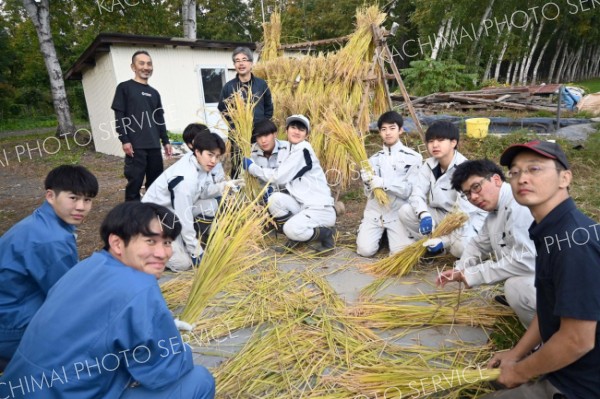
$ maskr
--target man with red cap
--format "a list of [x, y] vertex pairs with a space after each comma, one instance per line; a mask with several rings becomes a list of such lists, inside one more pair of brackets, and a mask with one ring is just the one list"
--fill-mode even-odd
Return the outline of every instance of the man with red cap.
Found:
[[488, 398], [561, 398], [577, 399], [600, 398], [600, 351], [598, 322], [600, 318], [600, 253], [599, 224], [579, 211], [569, 193], [572, 175], [567, 158], [560, 146], [552, 142], [536, 140], [523, 144], [513, 145], [506, 149], [500, 159], [500, 163], [509, 168], [508, 176], [516, 202], [529, 208], [534, 219], [529, 231], [537, 251], [535, 274], [537, 305], [536, 315], [522, 338], [510, 351], [497, 353], [490, 361], [487, 367], [499, 367], [501, 371], [498, 381], [509, 389], [484, 396]]

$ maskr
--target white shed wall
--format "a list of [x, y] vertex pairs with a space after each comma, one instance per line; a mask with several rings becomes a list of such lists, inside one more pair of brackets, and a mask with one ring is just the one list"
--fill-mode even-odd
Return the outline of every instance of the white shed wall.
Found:
[[93, 68], [89, 68], [82, 73], [82, 81], [89, 118], [96, 151], [111, 155], [124, 156], [120, 142], [116, 136], [114, 129], [114, 112], [110, 109], [114, 95], [117, 83], [113, 67], [112, 53], [102, 53], [96, 59], [96, 64]]
[[143, 49], [148, 51], [152, 58], [154, 67], [153, 75], [148, 83], [159, 91], [165, 113], [166, 126], [169, 131], [180, 133], [189, 123], [196, 122], [206, 123], [198, 69], [214, 67], [227, 69], [226, 80], [235, 77], [231, 55], [232, 49], [194, 49], [187, 47], [144, 47], [120, 44], [111, 46], [110, 52], [97, 56], [96, 66], [83, 71], [82, 81], [93, 135], [97, 151], [123, 157], [121, 144], [114, 129], [115, 119], [111, 106], [117, 84], [133, 78], [134, 75], [130, 67], [132, 54], [136, 51]]

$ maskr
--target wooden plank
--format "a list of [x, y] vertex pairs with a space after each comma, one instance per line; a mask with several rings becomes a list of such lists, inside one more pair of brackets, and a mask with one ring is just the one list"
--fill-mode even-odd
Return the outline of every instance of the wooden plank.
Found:
[[284, 44], [280, 45], [278, 49], [283, 50], [289, 49], [306, 48], [313, 47], [321, 45], [334, 44], [338, 43], [340, 44], [345, 42], [349, 40], [350, 35], [340, 37], [336, 38], [319, 40], [302, 42], [298, 43], [290, 44]]
[[462, 96], [455, 95], [451, 95], [450, 98], [457, 101], [472, 102], [486, 104], [490, 104], [506, 108], [521, 110], [545, 111], [552, 110], [550, 107], [537, 106], [533, 105], [515, 103], [507, 102], [495, 102], [495, 101]]

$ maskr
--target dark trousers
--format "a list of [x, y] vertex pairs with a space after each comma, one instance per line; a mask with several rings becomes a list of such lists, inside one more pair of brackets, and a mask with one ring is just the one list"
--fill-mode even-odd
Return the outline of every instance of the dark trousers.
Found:
[[128, 181], [125, 191], [125, 201], [138, 201], [141, 199], [140, 190], [144, 182], [147, 190], [150, 186], [163, 171], [163, 162], [161, 149], [134, 149], [134, 157], [125, 156], [124, 174]]

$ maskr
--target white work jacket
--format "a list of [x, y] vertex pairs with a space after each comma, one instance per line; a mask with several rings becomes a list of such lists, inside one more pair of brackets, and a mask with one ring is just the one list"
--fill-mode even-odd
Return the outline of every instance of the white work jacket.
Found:
[[[445, 214], [453, 211], [455, 207], [464, 212], [470, 217], [463, 227], [461, 235], [466, 238], [476, 235], [481, 228], [488, 213], [473, 205], [467, 200], [461, 197], [457, 191], [452, 188], [451, 179], [456, 166], [468, 160], [456, 150], [454, 157], [445, 173], [436, 180], [433, 170], [440, 164], [434, 157], [427, 158], [419, 170], [417, 179], [413, 184], [412, 192], [409, 198], [409, 202], [417, 217], [423, 212], [428, 212], [428, 208], [434, 208]], [[442, 220], [437, 220], [437, 224]]]
[[[251, 159], [257, 166], [266, 168], [277, 169], [282, 161], [283, 158], [287, 157], [289, 150], [289, 143], [286, 141], [282, 141], [275, 139], [275, 146], [272, 153], [269, 157], [265, 156], [263, 150], [259, 147], [257, 143], [253, 143], [251, 154]], [[268, 182], [260, 179], [263, 184], [265, 184]]]
[[310, 144], [306, 140], [296, 144], [289, 144], [289, 150], [285, 155], [283, 150], [279, 153], [277, 161], [279, 165], [276, 169], [267, 167], [261, 167], [256, 164], [252, 164], [249, 169], [250, 173], [265, 182], [270, 182], [279, 188], [284, 187], [293, 198], [304, 207], [318, 207], [333, 206], [334, 202], [323, 170]]
[[368, 198], [364, 213], [365, 217], [381, 219], [382, 223], [390, 223], [398, 220], [398, 210], [405, 203], [411, 194], [413, 181], [418, 177], [419, 168], [422, 162], [422, 156], [415, 151], [405, 146], [399, 141], [391, 147], [383, 145], [383, 149], [369, 158], [369, 162], [373, 170], [373, 174], [382, 178], [384, 184], [383, 188], [387, 195], [390, 203], [386, 206], [381, 205], [374, 197], [371, 189], [365, 184], [365, 193]]
[[146, 203], [150, 202], [165, 206], [176, 214], [182, 225], [182, 230], [181, 234], [187, 250], [191, 254], [197, 253], [198, 240], [194, 227], [194, 217], [203, 211], [195, 204], [198, 200], [216, 198], [222, 195], [223, 185], [217, 183], [224, 182], [225, 178], [223, 167], [219, 162], [211, 172], [205, 172], [192, 152], [186, 154], [178, 161], [162, 173], [152, 184], [141, 200]]
[[503, 183], [499, 195], [498, 209], [488, 213], [483, 226], [479, 234], [471, 239], [466, 246], [460, 260], [456, 262], [455, 267], [463, 272], [467, 284], [472, 287], [483, 284], [492, 284], [505, 280], [510, 277], [519, 276], [534, 275], [536, 251], [533, 241], [529, 237], [529, 228], [533, 222], [533, 218], [529, 209], [517, 203], [513, 196], [509, 183]]

